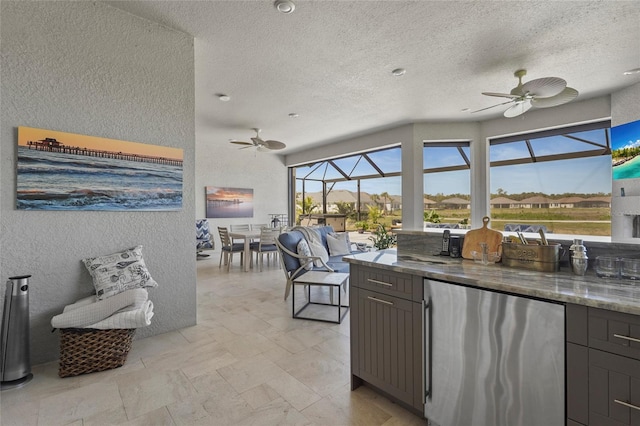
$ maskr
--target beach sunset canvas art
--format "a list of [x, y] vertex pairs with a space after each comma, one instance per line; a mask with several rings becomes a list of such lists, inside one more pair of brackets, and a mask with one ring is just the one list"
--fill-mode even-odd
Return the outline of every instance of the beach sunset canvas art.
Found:
[[253, 189], [241, 188], [232, 188], [209, 186], [205, 187], [206, 199], [206, 218], [238, 218], [253, 217]]
[[27, 127], [18, 127], [17, 192], [17, 210], [44, 210], [165, 211], [180, 210], [182, 206], [183, 150], [175, 148]]

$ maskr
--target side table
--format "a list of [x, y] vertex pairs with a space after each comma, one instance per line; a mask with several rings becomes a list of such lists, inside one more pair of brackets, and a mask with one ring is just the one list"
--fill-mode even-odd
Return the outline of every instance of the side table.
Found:
[[[310, 271], [293, 280], [292, 291], [292, 317], [298, 319], [303, 319], [327, 322], [340, 324], [342, 320], [349, 311], [349, 305], [343, 305], [342, 303], [340, 287], [348, 285], [349, 275], [348, 273], [314, 271]], [[311, 305], [320, 305], [337, 307], [337, 321], [318, 318], [306, 317], [300, 316], [300, 313]], [[311, 286], [329, 287], [332, 303], [314, 302], [311, 299]], [[300, 309], [296, 311], [295, 294], [296, 285], [303, 285], [307, 286], [307, 301]], [[333, 289], [338, 288], [338, 304], [333, 303]]]

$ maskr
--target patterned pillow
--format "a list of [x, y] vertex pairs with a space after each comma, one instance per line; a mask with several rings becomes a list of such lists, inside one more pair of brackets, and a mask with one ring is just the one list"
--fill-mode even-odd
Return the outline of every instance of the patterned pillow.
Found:
[[[297, 253], [301, 256], [312, 256], [311, 251], [309, 245], [305, 239], [301, 239], [297, 245]], [[305, 268], [303, 269], [309, 270], [313, 269], [313, 263], [311, 259], [306, 260], [300, 259], [300, 264]]]
[[158, 287], [157, 283], [151, 276], [142, 257], [142, 246], [136, 246], [137, 247], [125, 251], [108, 255], [92, 258], [88, 258], [82, 260], [92, 277], [98, 301], [110, 297], [130, 289], [142, 287]]

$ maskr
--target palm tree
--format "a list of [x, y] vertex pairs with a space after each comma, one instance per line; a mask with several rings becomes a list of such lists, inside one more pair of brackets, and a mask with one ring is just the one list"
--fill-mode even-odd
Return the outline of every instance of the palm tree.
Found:
[[390, 197], [391, 196], [387, 193], [389, 192], [384, 192], [379, 195], [384, 199], [383, 210], [383, 214], [386, 214], [387, 210], [387, 201]]
[[374, 204], [375, 206], [379, 206], [378, 205], [380, 201], [380, 196], [377, 194], [371, 194], [370, 196], [371, 200]]
[[297, 200], [296, 205], [296, 210], [301, 214], [309, 214], [311, 213], [319, 207], [320, 206], [316, 204], [315, 205], [311, 196], [308, 196], [303, 199], [301, 199]]
[[354, 207], [352, 203], [346, 202], [336, 202], [335, 205], [338, 213], [344, 215], [349, 218], [353, 218], [355, 216], [354, 213]]

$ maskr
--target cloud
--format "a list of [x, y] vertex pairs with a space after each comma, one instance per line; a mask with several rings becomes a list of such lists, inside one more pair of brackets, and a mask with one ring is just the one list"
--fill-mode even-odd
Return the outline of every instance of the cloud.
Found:
[[635, 148], [640, 147], [640, 139], [639, 139], [634, 142], [635, 141], [629, 141], [626, 146], [623, 147], [623, 149], [628, 148]]

